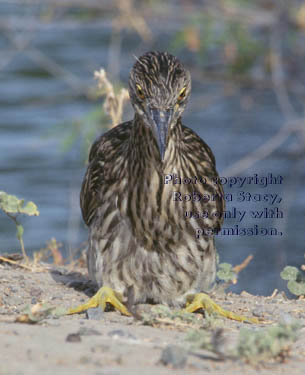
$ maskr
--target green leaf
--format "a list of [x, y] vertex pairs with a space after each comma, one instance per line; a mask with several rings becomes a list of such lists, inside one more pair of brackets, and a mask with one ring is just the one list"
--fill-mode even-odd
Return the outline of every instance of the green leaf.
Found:
[[63, 307], [59, 306], [55, 308], [52, 311], [52, 316], [53, 318], [57, 318], [67, 315], [67, 311], [69, 311]]
[[304, 295], [305, 295], [305, 282], [298, 282], [294, 280], [289, 280], [287, 286], [290, 292], [297, 296]]
[[16, 196], [10, 195], [2, 191], [0, 191], [0, 208], [5, 212], [10, 213], [14, 213], [18, 212], [18, 208], [19, 202], [18, 198]]
[[23, 315], [21, 315], [16, 318], [16, 322], [23, 323], [32, 324], [36, 324], [40, 322], [44, 319], [49, 317], [54, 309], [54, 307], [50, 307], [45, 304], [38, 303], [33, 306], [27, 305], [23, 311]]
[[16, 213], [14, 214], [22, 213], [26, 214], [30, 216], [34, 216], [32, 215], [38, 216], [39, 214], [37, 207], [34, 203], [30, 201], [25, 205], [24, 206], [24, 201], [23, 199], [19, 199], [15, 196], [14, 195], [10, 195], [2, 191], [0, 191], [0, 209], [7, 213]]
[[285, 352], [299, 336], [301, 327], [299, 321], [293, 321], [288, 324], [283, 322], [271, 327], [255, 331], [244, 328], [241, 328], [239, 335], [239, 340], [235, 351], [238, 357], [245, 360], [247, 362], [254, 364], [268, 360], [277, 358], [280, 354]]
[[22, 237], [24, 232], [24, 229], [22, 225], [18, 224], [16, 227], [17, 230], [16, 235], [19, 241]]
[[37, 208], [36, 204], [31, 201], [30, 201], [23, 207], [19, 207], [19, 212], [22, 213], [26, 214], [30, 216], [38, 216], [39, 214], [39, 212]]
[[219, 264], [219, 268], [226, 272], [228, 272], [232, 270], [232, 265], [228, 263], [222, 262], [224, 263]]
[[225, 282], [233, 280], [236, 278], [236, 274], [235, 273], [232, 269], [232, 265], [228, 263], [222, 263], [220, 264], [219, 265], [219, 269], [217, 273], [218, 278], [221, 280], [225, 281]]
[[295, 267], [290, 266], [286, 266], [280, 274], [280, 275], [283, 280], [297, 280], [297, 279], [300, 275], [300, 271]]

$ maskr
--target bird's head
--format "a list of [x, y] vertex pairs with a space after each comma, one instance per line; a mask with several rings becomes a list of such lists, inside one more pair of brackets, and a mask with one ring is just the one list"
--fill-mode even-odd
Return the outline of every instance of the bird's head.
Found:
[[159, 148], [161, 159], [163, 161], [167, 143], [168, 134], [170, 129], [175, 126], [185, 107], [189, 97], [191, 88], [191, 81], [190, 74], [184, 67], [176, 57], [166, 52], [149, 52], [138, 58], [131, 71], [129, 79], [129, 93], [132, 105], [144, 124], [151, 129]]

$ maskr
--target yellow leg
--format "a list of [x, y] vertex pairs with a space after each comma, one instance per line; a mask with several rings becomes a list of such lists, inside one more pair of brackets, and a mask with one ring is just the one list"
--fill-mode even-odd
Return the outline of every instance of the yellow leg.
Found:
[[224, 317], [241, 322], [246, 321], [257, 324], [259, 324], [258, 319], [254, 318], [246, 318], [248, 317], [238, 315], [230, 311], [225, 310], [215, 303], [207, 294], [203, 293], [198, 293], [198, 294], [187, 296], [187, 302], [186, 307], [184, 311], [191, 313], [201, 308], [205, 310], [209, 313], [215, 312]]
[[113, 307], [119, 311], [124, 315], [130, 316], [131, 315], [127, 309], [122, 303], [122, 295], [119, 293], [114, 291], [109, 287], [103, 285], [98, 291], [89, 301], [84, 304], [68, 310], [67, 314], [73, 314], [85, 311], [90, 308], [99, 307], [104, 311], [106, 307], [106, 303], [110, 303]]

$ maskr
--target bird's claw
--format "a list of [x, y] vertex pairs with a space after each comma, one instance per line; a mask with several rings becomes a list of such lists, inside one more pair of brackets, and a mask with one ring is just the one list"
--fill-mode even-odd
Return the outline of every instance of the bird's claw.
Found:
[[115, 309], [119, 311], [124, 315], [130, 316], [131, 315], [127, 309], [122, 302], [122, 295], [109, 287], [103, 285], [98, 291], [91, 299], [84, 304], [80, 305], [75, 308], [69, 309], [67, 313], [68, 315], [82, 312], [87, 310], [90, 308], [94, 308], [99, 306], [105, 312], [106, 303], [110, 303]]
[[196, 311], [201, 308], [205, 310], [210, 314], [214, 312], [218, 314], [227, 318], [241, 322], [249, 322], [257, 324], [259, 323], [258, 319], [254, 318], [249, 318], [244, 316], [238, 315], [230, 311], [224, 309], [215, 303], [207, 294], [203, 293], [196, 293], [198, 294], [187, 296], [187, 302], [186, 307], [184, 311], [191, 313]]

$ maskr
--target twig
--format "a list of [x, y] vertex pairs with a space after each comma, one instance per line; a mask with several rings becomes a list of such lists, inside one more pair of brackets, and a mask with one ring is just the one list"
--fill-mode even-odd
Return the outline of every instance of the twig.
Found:
[[4, 262], [16, 265], [22, 268], [24, 268], [28, 270], [32, 271], [32, 268], [29, 266], [25, 265], [13, 260], [0, 256], [0, 260]]
[[123, 110], [125, 102], [129, 99], [128, 91], [123, 87], [118, 94], [115, 94], [114, 89], [112, 83], [108, 79], [106, 73], [104, 69], [100, 69], [100, 71], [95, 71], [94, 76], [98, 81], [98, 88], [100, 89], [102, 94], [106, 96], [105, 101], [103, 106], [106, 113], [110, 116], [112, 123], [112, 127], [113, 127], [120, 123], [122, 119]]
[[243, 270], [243, 269], [247, 267], [250, 262], [253, 258], [253, 255], [252, 254], [248, 256], [241, 264], [237, 265], [232, 268], [235, 273], [237, 274]]
[[272, 299], [277, 295], [278, 291], [278, 289], [274, 289], [274, 290], [270, 296], [266, 297], [268, 299]]

